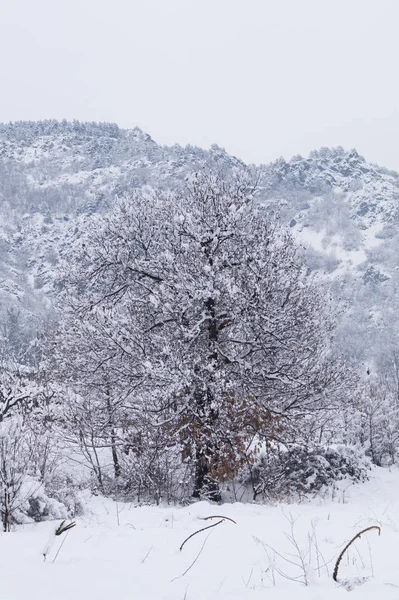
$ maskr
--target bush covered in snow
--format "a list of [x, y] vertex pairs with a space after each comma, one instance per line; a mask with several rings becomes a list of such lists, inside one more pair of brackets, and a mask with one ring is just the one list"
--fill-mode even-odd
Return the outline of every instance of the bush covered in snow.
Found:
[[32, 420], [27, 419], [20, 415], [0, 420], [0, 517], [2, 525], [4, 531], [10, 531], [12, 525], [52, 519], [66, 518], [80, 512], [73, 485], [65, 489], [61, 484], [60, 476], [56, 475], [55, 466], [57, 462], [55, 454], [57, 449], [46, 444], [46, 455], [43, 454], [44, 447], [36, 435]]
[[347, 478], [353, 481], [365, 481], [368, 477], [368, 471], [372, 465], [362, 450], [355, 447], [337, 445], [329, 447], [315, 446], [310, 448], [296, 445], [287, 449], [269, 448], [261, 454], [257, 462], [252, 468], [247, 481], [252, 485], [254, 498], [261, 496], [268, 498], [292, 496], [296, 497], [319, 492], [338, 481]]
[[12, 522], [17, 524], [22, 523], [37, 522], [45, 520], [58, 519], [64, 519], [68, 517], [68, 511], [66, 506], [54, 498], [49, 496], [44, 485], [28, 475], [24, 479], [18, 494], [18, 501], [12, 515]]

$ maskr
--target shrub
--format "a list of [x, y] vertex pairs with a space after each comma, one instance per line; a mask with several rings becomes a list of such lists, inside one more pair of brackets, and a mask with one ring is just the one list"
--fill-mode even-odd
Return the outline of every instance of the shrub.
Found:
[[284, 496], [300, 496], [317, 493], [332, 485], [337, 481], [347, 478], [353, 481], [363, 481], [367, 479], [370, 462], [359, 448], [347, 446], [336, 446], [326, 447], [316, 446], [311, 448], [296, 445], [287, 449], [276, 448], [268, 448], [266, 452], [262, 452], [257, 462], [252, 468], [246, 481], [252, 485], [254, 495], [254, 499], [259, 495], [269, 498], [278, 498]]

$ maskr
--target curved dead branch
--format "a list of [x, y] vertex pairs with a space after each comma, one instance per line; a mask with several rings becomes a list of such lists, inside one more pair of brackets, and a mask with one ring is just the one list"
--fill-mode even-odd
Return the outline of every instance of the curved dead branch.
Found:
[[362, 534], [373, 529], [377, 529], [378, 531], [378, 535], [382, 534], [381, 533], [381, 528], [378, 526], [371, 526], [361, 531], [353, 537], [341, 552], [336, 562], [333, 574], [333, 578], [337, 583], [338, 572], [340, 563], [345, 553], [351, 545], [356, 539], [360, 538]]
[[180, 551], [182, 550], [187, 541], [197, 534], [201, 532], [215, 527], [220, 524], [224, 521], [224, 518], [219, 521], [218, 522], [201, 529], [196, 531], [184, 540], [180, 547]]
[[237, 524], [236, 521], [231, 518], [221, 515], [213, 515], [215, 516], [210, 516], [202, 518], [201, 519], [201, 520], [205, 520], [216, 519], [216, 518], [220, 519], [227, 520], [235, 524]]

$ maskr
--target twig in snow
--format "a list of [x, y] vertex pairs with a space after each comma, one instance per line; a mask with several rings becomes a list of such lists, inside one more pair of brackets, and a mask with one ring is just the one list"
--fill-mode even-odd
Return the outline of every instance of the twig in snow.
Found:
[[370, 543], [367, 537], [366, 539], [368, 547], [370, 560], [371, 570], [372, 577], [374, 578], [374, 574], [373, 561], [371, 547]]
[[75, 521], [71, 521], [69, 524], [65, 524], [66, 522], [67, 521], [63, 520], [55, 532], [55, 536], [58, 536], [76, 526], [76, 522]]
[[244, 584], [247, 589], [248, 587], [248, 586], [252, 577], [253, 571], [253, 566], [252, 566], [249, 577], [246, 583], [242, 577], [242, 579]]
[[91, 536], [90, 536], [83, 541], [83, 543], [85, 543], [90, 540], [93, 536], [92, 534]]
[[216, 591], [218, 593], [224, 584], [227, 578], [228, 577], [224, 577], [221, 581]]
[[333, 574], [333, 578], [337, 583], [338, 572], [340, 563], [345, 553], [351, 545], [356, 539], [360, 538], [362, 534], [373, 529], [377, 529], [378, 531], [378, 535], [382, 534], [381, 533], [381, 528], [378, 526], [371, 526], [361, 531], [353, 537], [341, 552], [336, 562]]
[[[60, 536], [62, 533], [67, 532], [77, 524], [73, 521], [66, 525], [66, 520], [63, 520], [54, 532], [54, 536]], [[51, 535], [48, 543], [43, 552], [43, 556], [45, 562], [55, 541], [55, 537]]]
[[151, 547], [150, 548], [145, 556], [141, 561], [142, 565], [143, 564], [149, 555], [153, 548], [153, 546]]
[[218, 522], [206, 527], [196, 531], [184, 540], [180, 547], [180, 551], [182, 550], [187, 541], [197, 534], [208, 529], [213, 528], [220, 524], [225, 520], [223, 519], [219, 521]]
[[61, 549], [64, 544], [69, 533], [69, 530], [67, 530], [66, 533], [65, 537], [64, 537], [52, 562], [54, 563], [58, 556]]
[[236, 521], [235, 521], [231, 518], [225, 516], [219, 515], [213, 515], [215, 516], [210, 516], [202, 518], [201, 519], [201, 520], [205, 520], [214, 519], [216, 518], [230, 521], [235, 524], [236, 524]]
[[[194, 560], [186, 570], [181, 575], [174, 578], [170, 581], [172, 582], [182, 577], [187, 574], [187, 573], [194, 565], [198, 559], [202, 552], [205, 546], [206, 542], [209, 537], [213, 531], [209, 532], [204, 541], [199, 551]], [[214, 527], [214, 524], [213, 526], [210, 527]], [[209, 528], [204, 528], [207, 529]]]

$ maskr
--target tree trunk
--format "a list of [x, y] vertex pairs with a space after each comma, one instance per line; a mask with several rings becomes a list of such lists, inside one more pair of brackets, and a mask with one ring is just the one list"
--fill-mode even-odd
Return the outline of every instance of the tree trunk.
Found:
[[[203, 497], [216, 502], [221, 502], [221, 495], [218, 481], [210, 473], [212, 469], [212, 463], [216, 465], [218, 452], [213, 443], [203, 443], [202, 445], [200, 440], [196, 449], [195, 460], [195, 479], [193, 497], [198, 498]], [[209, 297], [205, 303], [205, 307], [207, 311], [209, 319], [208, 324], [208, 343], [210, 351], [208, 359], [210, 363], [213, 363], [213, 369], [216, 370], [218, 357], [216, 349], [216, 345], [218, 338], [218, 331], [214, 297]], [[211, 408], [213, 401], [212, 391], [208, 388], [206, 392], [199, 393], [197, 400], [197, 409], [201, 417], [205, 417], [208, 425], [212, 425], [218, 420], [218, 415], [214, 408]], [[209, 262], [212, 267], [211, 258]]]
[[10, 498], [10, 494], [7, 489], [5, 489], [4, 494], [4, 499], [3, 520], [3, 528], [4, 532], [10, 532], [11, 530], [11, 523]]
[[111, 432], [111, 449], [114, 468], [115, 478], [118, 478], [121, 474], [121, 469], [120, 467], [115, 440], [116, 442], [115, 431], [112, 427]]
[[114, 426], [114, 417], [111, 402], [111, 397], [110, 392], [107, 388], [106, 397], [107, 395], [107, 406], [108, 416], [110, 428], [111, 450], [114, 469], [115, 478], [118, 478], [121, 474], [121, 470], [117, 451], [116, 442], [116, 434]]
[[210, 468], [209, 459], [205, 454], [199, 450], [197, 450], [196, 455], [195, 478], [193, 497], [200, 499], [201, 497], [217, 502], [221, 502], [221, 495], [218, 482], [209, 475]]

